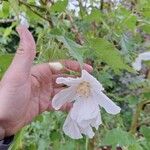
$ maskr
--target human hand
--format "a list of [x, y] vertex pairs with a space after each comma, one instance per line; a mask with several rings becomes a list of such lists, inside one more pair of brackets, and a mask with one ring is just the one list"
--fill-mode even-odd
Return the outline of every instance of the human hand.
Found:
[[[0, 83], [0, 139], [4, 138], [5, 136], [9, 136], [14, 134], [24, 126], [32, 121], [34, 117], [43, 112], [47, 110], [52, 110], [51, 104], [51, 100], [55, 94], [64, 88], [63, 85], [57, 85], [55, 81], [58, 78], [56, 77], [65, 76], [66, 78], [65, 71], [70, 70], [79, 72], [80, 68], [79, 64], [75, 61], [65, 60], [67, 61], [61, 61], [61, 64], [59, 64], [59, 68], [55, 68], [53, 64], [49, 65], [49, 63], [41, 64], [33, 66], [32, 65], [35, 55], [35, 51], [36, 47], [35, 42], [32, 35], [25, 26], [20, 26], [17, 28], [20, 38], [20, 43], [15, 56], [11, 64], [5, 74]], [[92, 67], [84, 63], [84, 69], [90, 72], [92, 71]], [[69, 103], [62, 108], [64, 110], [70, 107]]]

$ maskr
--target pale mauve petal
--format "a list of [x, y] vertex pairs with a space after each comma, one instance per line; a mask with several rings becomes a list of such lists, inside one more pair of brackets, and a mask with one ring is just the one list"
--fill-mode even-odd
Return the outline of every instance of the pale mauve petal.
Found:
[[90, 124], [91, 126], [92, 122], [95, 118], [94, 119], [84, 120], [81, 121], [77, 124], [82, 128], [87, 128]]
[[142, 67], [142, 61], [146, 61], [150, 60], [150, 52], [142, 52], [144, 53], [140, 53], [138, 57], [136, 58], [134, 63], [132, 65], [135, 70], [140, 71]]
[[94, 101], [93, 101], [91, 97], [87, 98], [83, 97], [78, 97], [78, 99], [74, 102], [73, 107], [70, 112], [70, 115], [72, 119], [76, 121], [79, 125], [80, 126], [84, 128], [88, 126], [89, 124], [89, 120], [90, 120], [96, 117], [99, 112], [99, 108], [98, 104]]
[[98, 92], [100, 93], [95, 93], [95, 98], [93, 99], [96, 99], [100, 106], [104, 108], [108, 113], [116, 115], [114, 114], [116, 114], [120, 113], [121, 109], [119, 106], [118, 106], [110, 99], [102, 92]]
[[70, 114], [68, 114], [68, 115], [63, 126], [63, 129], [64, 133], [73, 139], [78, 139], [82, 138], [82, 136], [79, 128], [76, 122], [71, 119]]
[[99, 112], [96, 117], [92, 119], [86, 120], [82, 120], [79, 124], [80, 127], [83, 128], [88, 128], [86, 127], [90, 125], [92, 127], [96, 128], [97, 131], [100, 124], [102, 124], [101, 116]]
[[56, 109], [56, 110], [60, 109], [62, 105], [63, 105], [67, 102], [71, 102], [75, 99], [73, 99], [76, 93], [76, 91], [74, 87], [71, 87], [67, 88], [63, 90], [62, 90], [57, 94], [56, 94], [52, 100], [52, 107]]
[[135, 70], [140, 71], [142, 67], [142, 60], [141, 60], [137, 58], [133, 64], [132, 62], [132, 66]]
[[97, 91], [103, 91], [104, 89], [101, 83], [94, 77], [85, 70], [82, 70], [82, 80], [87, 81], [90, 83], [91, 87], [92, 88]]
[[85, 135], [89, 138], [93, 138], [94, 134], [95, 135], [93, 131], [91, 126], [87, 126], [89, 127], [83, 128], [80, 129], [81, 133]]
[[73, 78], [69, 77], [65, 78], [64, 77], [60, 77], [56, 79], [56, 83], [59, 84], [64, 84], [68, 86], [73, 86], [78, 85], [81, 81], [81, 79], [79, 78]]
[[98, 129], [100, 124], [102, 124], [101, 116], [100, 111], [99, 111], [98, 115], [94, 118], [90, 124], [91, 126], [96, 128], [97, 131]]

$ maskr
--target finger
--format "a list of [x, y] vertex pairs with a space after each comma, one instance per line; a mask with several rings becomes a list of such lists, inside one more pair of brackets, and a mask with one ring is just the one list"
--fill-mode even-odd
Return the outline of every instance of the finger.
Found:
[[[44, 81], [46, 82], [43, 82], [47, 84], [52, 83], [52, 75], [57, 75], [67, 72], [65, 71], [69, 69], [66, 68], [68, 68], [75, 71], [80, 71], [80, 66], [78, 62], [74, 61], [63, 61], [61, 64], [60, 62], [54, 63], [55, 62], [51, 63], [46, 63], [40, 64], [33, 66], [31, 70], [31, 74], [35, 75], [36, 77], [41, 78], [39, 79]], [[86, 64], [85, 63], [83, 68], [90, 72], [92, 71], [92, 67], [90, 65]], [[70, 63], [68, 62], [73, 62], [72, 65], [68, 66], [66, 66]], [[67, 65], [63, 67], [64, 64], [65, 64]]]
[[63, 105], [60, 109], [62, 111], [66, 111], [66, 112], [70, 111], [71, 107], [72, 109], [73, 104], [71, 103], [67, 103]]
[[74, 78], [78, 77], [74, 75], [60, 74], [55, 74], [52, 76], [52, 80], [54, 88], [62, 87], [66, 85], [62, 84], [57, 84], [56, 81], [57, 78], [62, 77], [66, 78], [69, 77]]
[[55, 88], [53, 89], [52, 98], [58, 93], [62, 90], [66, 88], [65, 87], [61, 87], [59, 88]]
[[27, 28], [27, 27], [20, 25], [22, 26], [17, 27], [17, 31], [19, 35], [20, 39], [20, 41], [19, 46], [17, 50], [14, 58], [10, 67], [13, 71], [14, 72], [20, 72], [28, 74], [30, 71], [31, 66], [35, 56], [35, 50], [36, 48], [34, 39], [32, 35], [28, 29]]
[[[60, 109], [60, 111], [67, 112], [69, 112], [73, 105], [72, 103], [67, 103], [63, 105]], [[52, 107], [52, 103], [51, 101], [47, 110], [48, 111], [54, 111], [56, 110]]]
[[[53, 73], [53, 74], [57, 74], [64, 73], [69, 71], [73, 71], [80, 72], [81, 70], [80, 64], [76, 61], [70, 60], [62, 60], [64, 61], [57, 62], [53, 62], [49, 63], [49, 65]], [[90, 65], [84, 63], [83, 65], [83, 69], [84, 69], [90, 73], [94, 70], [93, 69]]]
[[[61, 62], [65, 67], [67, 70], [71, 70], [77, 72], [81, 72], [81, 68], [79, 63], [77, 61], [69, 60], [65, 60]], [[93, 69], [92, 66], [89, 65], [84, 63], [83, 65], [83, 69], [84, 69], [90, 73], [94, 70]]]
[[50, 82], [52, 85], [52, 73], [50, 68], [48, 64], [46, 63], [42, 64], [40, 64], [34, 65], [31, 69], [31, 75], [35, 76], [38, 80], [39, 81], [45, 85], [50, 85]]

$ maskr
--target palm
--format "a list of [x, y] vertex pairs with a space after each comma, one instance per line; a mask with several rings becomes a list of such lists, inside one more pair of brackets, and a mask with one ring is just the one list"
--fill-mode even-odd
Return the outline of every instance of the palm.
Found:
[[[50, 70], [48, 75], [43, 72], [43, 71], [45, 71], [40, 68], [47, 64], [43, 64], [43, 65], [36, 66], [31, 69], [31, 75], [27, 78], [23, 76], [21, 80], [16, 77], [14, 73], [12, 76], [10, 82], [8, 78], [7, 83], [7, 91], [4, 91], [6, 89], [4, 88], [3, 93], [6, 93], [2, 95], [5, 97], [5, 102], [3, 102], [3, 111], [8, 112], [5, 114], [5, 118], [8, 118], [7, 122], [8, 130], [10, 134], [9, 127], [11, 127], [11, 132], [15, 132], [18, 128], [23, 126], [28, 123], [36, 116], [40, 113], [46, 110], [50, 107], [50, 99], [52, 95], [53, 90], [52, 78], [52, 74]], [[7, 108], [12, 108], [11, 111], [7, 111], [10, 110]], [[6, 85], [5, 82], [0, 83]]]

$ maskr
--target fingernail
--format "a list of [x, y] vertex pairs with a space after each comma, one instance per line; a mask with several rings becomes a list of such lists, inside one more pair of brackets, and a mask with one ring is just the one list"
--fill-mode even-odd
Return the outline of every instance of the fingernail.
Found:
[[90, 65], [86, 64], [87, 67], [90, 72], [94, 71], [93, 70], [93, 67]]
[[49, 65], [50, 67], [58, 71], [63, 69], [63, 65], [59, 62], [50, 62]]

